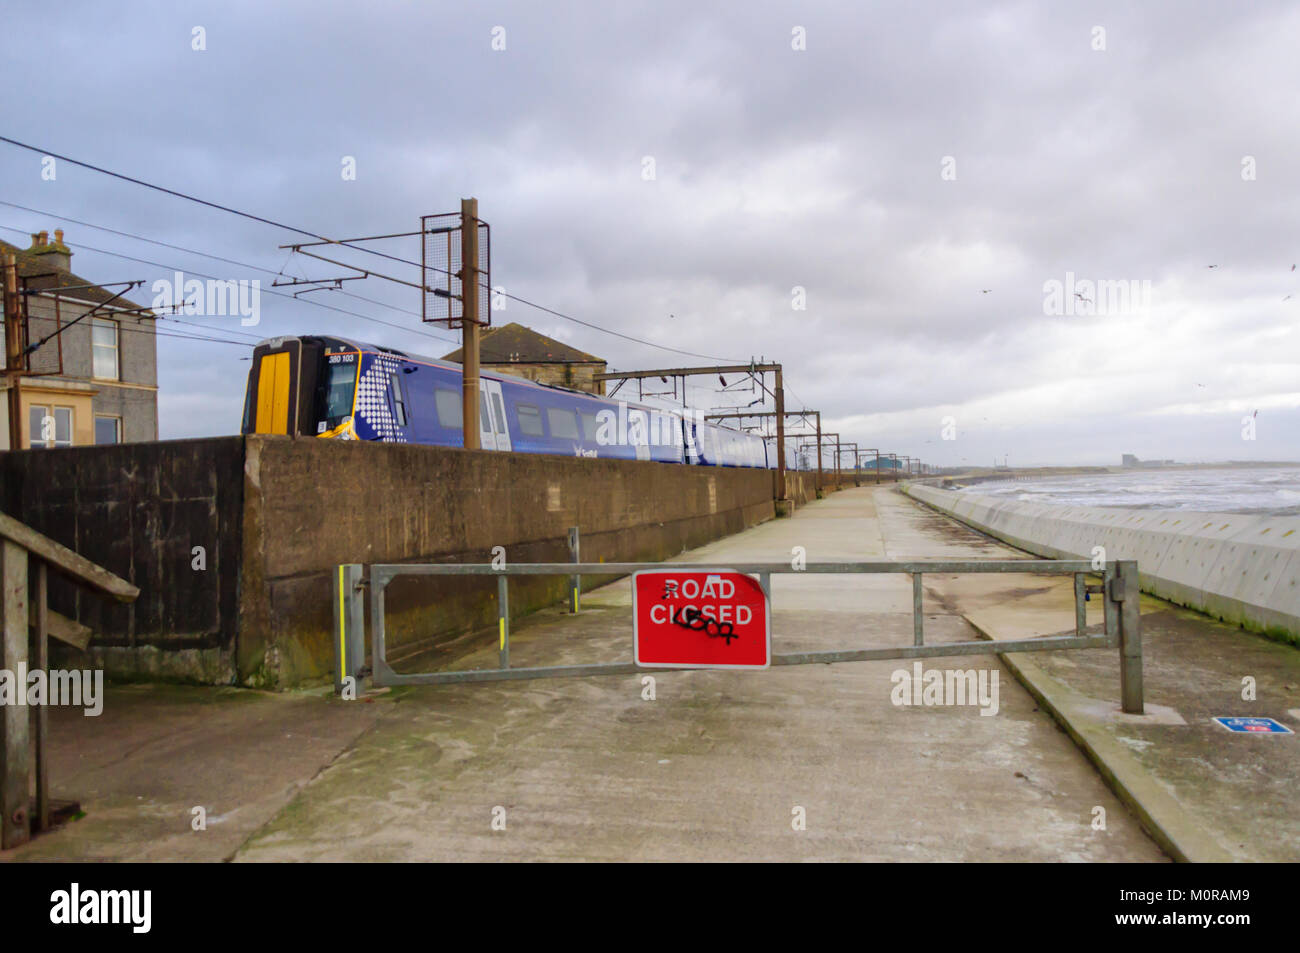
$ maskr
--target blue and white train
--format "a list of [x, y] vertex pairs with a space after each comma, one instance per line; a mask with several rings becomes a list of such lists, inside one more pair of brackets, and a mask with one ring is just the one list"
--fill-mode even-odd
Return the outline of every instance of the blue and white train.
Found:
[[[266, 339], [255, 347], [248, 379], [241, 433], [285, 434], [456, 447], [463, 446], [462, 365], [335, 337], [297, 336]], [[483, 449], [613, 459], [634, 459], [711, 466], [775, 468], [777, 442], [705, 422], [697, 412], [666, 410], [531, 381], [489, 370], [480, 374], [480, 444]], [[787, 447], [787, 468], [797, 469], [796, 454]]]

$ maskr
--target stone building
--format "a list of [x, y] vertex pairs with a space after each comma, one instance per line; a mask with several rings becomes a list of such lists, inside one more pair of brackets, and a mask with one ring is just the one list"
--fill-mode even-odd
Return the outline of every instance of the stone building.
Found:
[[[71, 251], [64, 242], [62, 230], [55, 230], [52, 242], [47, 232], [32, 234], [32, 246], [25, 251], [0, 240], [0, 257], [11, 252], [16, 256], [19, 290], [40, 293], [19, 295], [26, 314], [24, 348], [44, 341], [30, 356], [31, 375], [19, 379], [20, 432], [11, 440], [8, 414], [0, 413], [0, 441], [3, 448], [58, 447], [157, 440], [158, 432], [156, 340], [153, 317], [140, 312], [139, 306], [124, 297], [113, 298], [120, 286], [101, 287], [70, 272]], [[9, 399], [7, 382], [4, 397]]]
[[[605, 381], [593, 381], [593, 375], [606, 372], [606, 361], [536, 332], [516, 322], [487, 330], [480, 335], [480, 367], [485, 370], [496, 370], [548, 384], [556, 384], [601, 395], [605, 394]], [[444, 356], [444, 360], [463, 363], [462, 349], [458, 349]]]

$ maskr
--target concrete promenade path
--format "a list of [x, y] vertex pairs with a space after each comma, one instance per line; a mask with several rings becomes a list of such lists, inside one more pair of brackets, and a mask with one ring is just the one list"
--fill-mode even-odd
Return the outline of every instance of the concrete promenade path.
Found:
[[[1145, 717], [1124, 716], [1118, 709], [1119, 664], [1116, 650], [1010, 654], [1005, 663], [1063, 723], [1172, 856], [1182, 861], [1300, 861], [1300, 747], [1300, 734], [1234, 734], [1212, 720], [1216, 717], [1270, 717], [1300, 732], [1300, 651], [1153, 597], [1142, 596], [1140, 627], [1144, 654]], [[1027, 638], [1061, 632], [1072, 611], [1073, 597], [1067, 578], [1036, 577], [1031, 587], [1017, 586], [1013, 578], [937, 577], [930, 579], [925, 597], [960, 612], [984, 634], [996, 639]], [[881, 521], [887, 538], [900, 539], [910, 527], [925, 526], [972, 545], [990, 546], [986, 537], [894, 494], [879, 498]], [[1089, 604], [1090, 631], [1102, 630], [1101, 601]], [[1023, 554], [995, 543], [993, 548], [1009, 557]]]
[[[87, 816], [0, 859], [285, 860], [697, 860], [1160, 861], [1168, 859], [1073, 742], [993, 655], [926, 660], [925, 668], [987, 669], [999, 675], [998, 711], [985, 717], [978, 706], [900, 707], [891, 703], [891, 673], [913, 663], [889, 661], [782, 667], [758, 672], [657, 672], [654, 700], [646, 700], [640, 674], [398, 689], [358, 702], [339, 702], [322, 691], [274, 695], [233, 689], [127, 686], [113, 688], [100, 719], [52, 712], [54, 794], [81, 798]], [[1006, 550], [886, 488], [842, 491], [779, 519], [681, 556], [688, 563], [789, 559], [794, 546], [804, 546], [809, 560], [1000, 557]], [[774, 651], [911, 644], [911, 581], [905, 576], [774, 576]], [[511, 654], [514, 666], [631, 658], [630, 586], [625, 579], [586, 595], [580, 616], [547, 609], [513, 625]], [[1000, 605], [1010, 611], [1049, 583], [1028, 575], [994, 598], [941, 579], [926, 594], [927, 642], [977, 638], [964, 613]], [[495, 639], [491, 647], [456, 660], [456, 668], [495, 664]], [[192, 829], [193, 806], [205, 807], [207, 830]], [[1117, 700], [1118, 683], [1101, 685], [1099, 698]]]
[[[929, 661], [927, 666], [994, 669], [1001, 673], [998, 714], [983, 717], [977, 707], [897, 707], [890, 702], [892, 671], [911, 664], [895, 661], [785, 667], [759, 672], [659, 672], [654, 701], [644, 699], [641, 675], [559, 679], [409, 689], [386, 696], [378, 722], [238, 851], [238, 860], [700, 860], [1159, 861], [1165, 858], [1067, 737], [991, 656]], [[788, 560], [795, 545], [805, 547], [809, 561], [972, 554], [972, 544], [917, 526], [884, 527], [875, 500], [887, 499], [926, 517], [911, 501], [865, 488], [837, 493], [794, 514], [683, 555], [686, 562]], [[910, 580], [905, 576], [781, 576], [773, 577], [775, 651], [911, 643]], [[580, 617], [545, 611], [512, 631], [512, 665], [630, 658], [630, 587], [626, 579], [586, 596]], [[931, 640], [975, 638], [961, 616], [936, 604], [926, 621]], [[1105, 808], [1106, 830], [1094, 829], [1095, 808]], [[494, 650], [462, 663], [493, 665]], [[491, 827], [496, 808], [504, 809], [505, 831]], [[794, 830], [796, 815], [806, 818], [806, 830]]]

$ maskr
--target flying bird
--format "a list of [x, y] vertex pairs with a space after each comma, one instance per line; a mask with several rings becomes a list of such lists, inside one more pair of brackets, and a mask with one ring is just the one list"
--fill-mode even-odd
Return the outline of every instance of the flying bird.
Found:
[[1294, 296], [1290, 295], [1287, 295], [1281, 300], [1284, 301], [1289, 300]]
[[1218, 265], [1216, 264], [1213, 264], [1205, 266], [1210, 269], [1214, 269], [1218, 267]]
[[990, 293], [993, 289], [981, 289], [981, 293], [984, 294]]

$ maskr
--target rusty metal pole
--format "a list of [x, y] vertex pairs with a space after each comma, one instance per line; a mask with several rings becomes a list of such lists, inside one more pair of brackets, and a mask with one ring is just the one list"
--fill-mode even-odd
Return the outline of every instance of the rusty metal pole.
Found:
[[816, 416], [817, 463], [817, 488], [819, 495], [822, 489], [824, 481], [822, 450], [822, 432], [821, 428], [820, 411]]
[[7, 402], [8, 438], [8, 449], [21, 449], [21, 422], [19, 384], [22, 361], [22, 338], [21, 315], [17, 283], [16, 256], [12, 253], [7, 253], [4, 258], [4, 295], [5, 375], [8, 386]]
[[784, 400], [782, 371], [779, 365], [774, 373], [774, 395], [777, 437], [777, 501], [778, 515], [789, 515], [780, 513], [786, 507], [787, 493], [786, 482]]
[[479, 399], [480, 393], [479, 330], [478, 207], [476, 197], [461, 200], [461, 237], [462, 265], [461, 276], [463, 341], [462, 361], [463, 444], [465, 449], [480, 449], [480, 416]]

